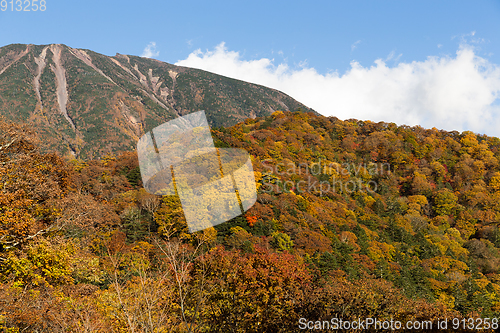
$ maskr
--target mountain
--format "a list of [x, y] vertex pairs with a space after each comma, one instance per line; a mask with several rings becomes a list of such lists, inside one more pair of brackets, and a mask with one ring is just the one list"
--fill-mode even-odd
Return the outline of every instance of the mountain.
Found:
[[[203, 231], [189, 234], [179, 197], [149, 195], [141, 185], [134, 151], [87, 162], [74, 159], [70, 163], [54, 154], [39, 154], [23, 134], [23, 126], [0, 121], [0, 187], [0, 330], [51, 332], [156, 332], [302, 332], [308, 327], [334, 329], [338, 323], [369, 325], [365, 318], [373, 318], [372, 325], [362, 331], [375, 332], [373, 321], [402, 333], [408, 325], [418, 325], [425, 332], [471, 332], [470, 318], [481, 332], [497, 332], [500, 304], [500, 139], [470, 132], [459, 133], [351, 119], [347, 121], [300, 112], [276, 112], [270, 116], [249, 119], [234, 126], [211, 129], [216, 146], [246, 149], [251, 156], [258, 187], [257, 202], [243, 215]], [[353, 332], [347, 325], [338, 331]]]
[[98, 157], [110, 152], [134, 150], [139, 136], [165, 121], [196, 111], [205, 110], [211, 127], [230, 126], [247, 119], [269, 115], [277, 110], [294, 111], [300, 108], [306, 111], [314, 111], [285, 94], [276, 90], [196, 69], [177, 66], [152, 59], [118, 54], [111, 57], [88, 50], [72, 48], [63, 44], [41, 45], [13, 44], [0, 48], [0, 114], [7, 120], [30, 123], [49, 149], [80, 158]]
[[[0, 99], [6, 120], [28, 120], [45, 140], [38, 144], [25, 125], [0, 120], [0, 330], [52, 332], [194, 331], [227, 332], [300, 332], [308, 327], [334, 329], [339, 322], [367, 326], [366, 317], [380, 323], [380, 327], [425, 327], [424, 331], [467, 332], [472, 319], [477, 330], [498, 331], [500, 304], [500, 139], [467, 131], [463, 133], [352, 119], [344, 121], [307, 112], [276, 112], [260, 117], [270, 105], [305, 108], [285, 95], [266, 88], [152, 60], [128, 56], [109, 57], [60, 45], [38, 46], [14, 45], [0, 49]], [[251, 156], [257, 187], [257, 202], [244, 214], [204, 231], [189, 233], [179, 196], [157, 196], [147, 193], [142, 186], [134, 140], [144, 131], [164, 121], [209, 105], [224, 105], [207, 113], [215, 146], [245, 149]], [[122, 149], [128, 152], [93, 160], [71, 159], [44, 153], [62, 143], [80, 157], [94, 156]], [[226, 106], [243, 105], [236, 96], [253, 96], [254, 114], [245, 114], [246, 109]], [[238, 116], [245, 120], [227, 128]], [[341, 326], [339, 331], [353, 331], [352, 327]]]

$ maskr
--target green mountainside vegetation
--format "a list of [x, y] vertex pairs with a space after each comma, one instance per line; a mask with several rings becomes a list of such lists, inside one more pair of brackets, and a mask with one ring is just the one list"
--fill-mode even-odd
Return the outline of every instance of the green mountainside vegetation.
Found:
[[[472, 320], [487, 332], [497, 328], [500, 314], [500, 139], [470, 132], [459, 133], [367, 121], [345, 120], [308, 113], [278, 111], [269, 116], [246, 120], [231, 127], [214, 127], [211, 132], [218, 147], [245, 148], [251, 155], [258, 188], [258, 201], [246, 214], [204, 231], [189, 234], [178, 197], [150, 195], [143, 190], [135, 152], [104, 156], [99, 160], [64, 159], [55, 154], [46, 154], [26, 126], [0, 122], [0, 328], [7, 332], [300, 332], [300, 320], [327, 321], [336, 317], [348, 322], [371, 317], [383, 321], [431, 321], [437, 331], [438, 320], [448, 318], [448, 331], [459, 332]], [[460, 327], [452, 327], [452, 318], [460, 322]]]
[[46, 151], [58, 151], [61, 155], [85, 159], [95, 159], [117, 151], [132, 151], [140, 137], [153, 128], [169, 120], [195, 111], [206, 110], [207, 120], [211, 126], [231, 126], [248, 118], [267, 116], [277, 110], [312, 110], [280, 91], [196, 69], [173, 65], [152, 59], [118, 54], [111, 57], [88, 50], [73, 48], [62, 44], [40, 45], [12, 44], [0, 48], [0, 116], [14, 122], [28, 122], [44, 142], [42, 149]]

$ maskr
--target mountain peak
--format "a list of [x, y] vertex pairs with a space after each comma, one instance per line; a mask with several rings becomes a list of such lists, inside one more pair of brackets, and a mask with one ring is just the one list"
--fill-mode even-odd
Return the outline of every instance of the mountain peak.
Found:
[[45, 45], [23, 44], [11, 44], [0, 48], [0, 114], [13, 121], [25, 121], [31, 124], [50, 149], [80, 157], [95, 157], [111, 152], [132, 150], [141, 135], [165, 121], [196, 111], [205, 110], [210, 126], [229, 126], [248, 118], [268, 115], [277, 110], [312, 110], [283, 93], [272, 89], [200, 70], [172, 65], [158, 60], [117, 53], [111, 57], [92, 51], [55, 43]]

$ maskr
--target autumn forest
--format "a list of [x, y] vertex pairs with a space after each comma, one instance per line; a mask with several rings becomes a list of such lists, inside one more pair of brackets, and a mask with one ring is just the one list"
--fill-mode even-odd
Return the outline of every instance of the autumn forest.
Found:
[[136, 152], [119, 152], [91, 160], [69, 159], [50, 151], [28, 125], [0, 121], [0, 332], [300, 332], [299, 320], [320, 321], [336, 317], [351, 321], [369, 317], [387, 320], [436, 322], [443, 318], [473, 319], [500, 318], [500, 139], [470, 132], [453, 132], [350, 119], [345, 121], [312, 113], [275, 111], [271, 116], [249, 119], [231, 127], [212, 127], [212, 135], [217, 147], [243, 148], [251, 155], [258, 192], [257, 203], [243, 215], [209, 229], [190, 234], [177, 196], [156, 196], [143, 190]]

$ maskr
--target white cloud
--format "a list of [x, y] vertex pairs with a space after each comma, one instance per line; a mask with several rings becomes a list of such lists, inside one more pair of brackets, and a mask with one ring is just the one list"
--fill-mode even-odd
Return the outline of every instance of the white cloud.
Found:
[[150, 42], [145, 48], [143, 51], [143, 54], [142, 52], [141, 57], [151, 58], [158, 57], [159, 55], [159, 51], [156, 51], [156, 42]]
[[474, 38], [474, 37], [476, 34], [475, 30], [467, 34], [464, 34], [452, 36], [452, 40], [458, 37], [460, 40], [461, 44], [481, 44], [486, 42], [487, 41], [483, 38]]
[[238, 52], [229, 51], [222, 42], [212, 51], [193, 51], [186, 60], [177, 61], [177, 65], [198, 68], [223, 75], [271, 87], [282, 91], [326, 116], [335, 116], [341, 119], [353, 118], [367, 120], [392, 122], [409, 125], [420, 125], [427, 128], [435, 127], [441, 129], [462, 131], [467, 130], [500, 137], [500, 67], [477, 55], [474, 48], [466, 44], [461, 44], [454, 57], [429, 57], [424, 61], [416, 61], [409, 63], [398, 63], [391, 67], [386, 66], [386, 61], [394, 57], [390, 55], [386, 60], [377, 59], [371, 67], [364, 67], [353, 61], [350, 69], [342, 75], [336, 72], [321, 74], [303, 62], [298, 68], [290, 68], [286, 63], [274, 64], [274, 59], [243, 60]]
[[358, 44], [361, 43], [361, 40], [359, 40], [357, 41], [351, 45], [351, 52], [355, 50], [356, 49]]
[[399, 60], [402, 55], [402, 54], [397, 55], [399, 56], [395, 56], [395, 52], [393, 51], [391, 51], [385, 60], [385, 62], [391, 61], [393, 62], [397, 62]]

